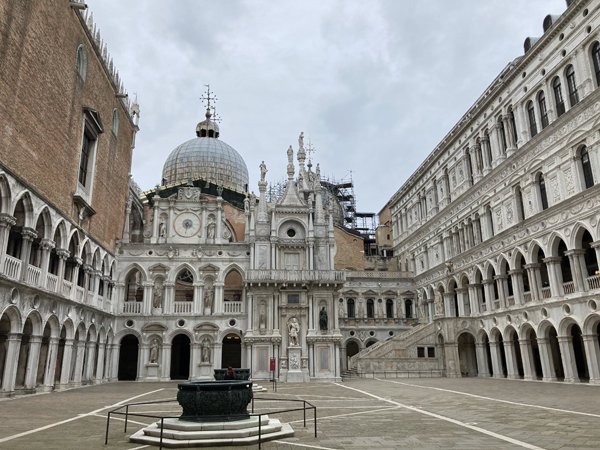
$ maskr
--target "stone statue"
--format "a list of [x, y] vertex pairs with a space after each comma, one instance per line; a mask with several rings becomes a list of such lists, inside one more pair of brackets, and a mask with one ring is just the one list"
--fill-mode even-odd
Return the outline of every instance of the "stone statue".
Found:
[[245, 197], [244, 202], [244, 209], [245, 213], [249, 213], [250, 209], [250, 199], [247, 197]]
[[345, 315], [344, 306], [344, 304], [345, 303], [341, 302], [338, 307], [338, 317], [341, 319], [343, 319]]
[[434, 295], [435, 295], [435, 314], [438, 315], [444, 315], [443, 302], [441, 293], [437, 290]]
[[164, 221], [161, 221], [159, 224], [159, 237], [163, 238], [166, 237], [166, 225]]
[[208, 226], [207, 231], [207, 236], [209, 239], [213, 239], [215, 235], [215, 224], [213, 220], [212, 219]]
[[419, 317], [417, 318], [423, 319], [425, 318], [424, 305], [422, 299], [420, 299], [418, 307], [419, 315]]
[[293, 165], [293, 150], [291, 144], [287, 151], [288, 161], [288, 165]]
[[202, 343], [201, 358], [201, 362], [210, 362], [211, 351], [208, 339], [204, 339]]
[[208, 289], [205, 294], [204, 297], [205, 308], [212, 308], [213, 298], [214, 295], [212, 290]]
[[301, 132], [298, 139], [299, 149], [303, 149], [304, 144], [303, 141], [304, 137], [304, 133], [302, 132]]
[[328, 318], [326, 308], [325, 309], [324, 305], [319, 313], [319, 324], [320, 330], [327, 330], [328, 328]]
[[300, 369], [300, 362], [296, 354], [293, 354], [290, 359], [290, 369], [292, 370], [296, 370]]
[[263, 160], [261, 164], [260, 163], [261, 177], [261, 182], [263, 182], [265, 181], [265, 177], [268, 171], [264, 162]]
[[260, 317], [259, 320], [259, 324], [260, 328], [265, 328], [266, 326], [266, 317], [264, 309], [261, 309]]
[[149, 362], [152, 363], [157, 363], [158, 357], [159, 344], [158, 339], [156, 339], [156, 338], [152, 340], [151, 345], [149, 358]]
[[154, 290], [153, 295], [154, 293], [153, 300], [153, 307], [156, 308], [161, 308], [162, 306], [162, 297], [163, 295], [162, 288], [158, 287], [157, 286]]
[[289, 331], [290, 345], [293, 346], [298, 346], [298, 336], [300, 328], [298, 320], [296, 317], [292, 318], [288, 326]]

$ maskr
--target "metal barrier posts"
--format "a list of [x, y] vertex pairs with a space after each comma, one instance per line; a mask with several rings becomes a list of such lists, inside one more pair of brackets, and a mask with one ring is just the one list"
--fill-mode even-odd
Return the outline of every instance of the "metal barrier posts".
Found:
[[164, 422], [164, 418], [161, 418], [161, 422], [160, 439], [160, 443], [159, 450], [162, 450], [163, 436]]
[[127, 432], [128, 418], [128, 413], [129, 405], [126, 405], [126, 410], [125, 419], [124, 430], [125, 434]]
[[105, 445], [107, 445], [108, 440], [109, 428], [110, 420], [110, 416], [111, 412], [108, 412], [107, 418], [106, 433], [105, 441]]

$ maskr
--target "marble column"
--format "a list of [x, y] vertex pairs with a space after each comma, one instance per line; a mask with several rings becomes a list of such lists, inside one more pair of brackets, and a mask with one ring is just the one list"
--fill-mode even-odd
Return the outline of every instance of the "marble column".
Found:
[[[564, 296], [563, 284], [561, 268], [561, 257], [549, 257], [542, 260], [547, 266], [547, 268], [551, 291], [551, 295], [554, 297], [560, 297]], [[540, 291], [540, 300], [543, 299], [543, 295]], [[540, 285], [541, 288], [541, 282]]]
[[5, 359], [5, 365], [1, 389], [3, 393], [13, 393], [15, 389], [16, 376], [18, 365], [18, 360], [20, 351], [22, 335], [21, 333], [9, 333], [6, 341], [7, 349]]
[[550, 342], [548, 338], [539, 338], [538, 336], [537, 340], [542, 368], [543, 376], [543, 381], [557, 381], [556, 373], [553, 361], [551, 349]]
[[[50, 337], [49, 340], [48, 354], [45, 365], [44, 369], [43, 384], [43, 391], [50, 391], [54, 386], [56, 381], [55, 381], [57, 358], [59, 347], [59, 337]], [[64, 352], [63, 357], [64, 359]]]
[[499, 342], [489, 342], [492, 362], [493, 376], [495, 378], [504, 378], [504, 376], [502, 367], [500, 351], [501, 351]]
[[505, 352], [507, 371], [507, 378], [512, 379], [517, 379], [519, 378], [517, 361], [516, 352], [513, 346], [513, 340], [504, 340], [503, 344]]
[[560, 348], [563, 365], [564, 374], [566, 383], [577, 383], [580, 381], [577, 369], [574, 352], [572, 340], [572, 336], [558, 336], [558, 340]]
[[476, 343], [476, 355], [477, 361], [478, 377], [490, 377], [489, 368], [488, 357], [485, 343]]
[[600, 384], [600, 345], [597, 334], [590, 334], [588, 335], [583, 335], [584, 348], [588, 367], [588, 372], [590, 377], [589, 384]]
[[38, 336], [32, 335], [29, 339], [29, 347], [26, 370], [24, 387], [28, 390], [35, 390], [36, 386], [37, 370], [38, 370], [39, 360], [42, 338], [42, 336]]
[[514, 270], [509, 270], [508, 274], [511, 278], [513, 290], [513, 294], [515, 305], [520, 305], [524, 304], [523, 294], [524, 290], [523, 275], [523, 269], [516, 269]]
[[582, 259], [583, 261], [583, 267], [585, 267], [585, 262], [584, 258], [585, 254], [585, 250], [581, 249], [576, 249], [565, 252], [565, 256], [569, 257], [569, 261], [573, 277], [574, 285], [575, 292], [582, 292], [587, 291], [587, 287], [585, 284], [584, 276], [582, 269]]
[[6, 253], [7, 246], [9, 238], [10, 228], [16, 224], [16, 218], [5, 213], [0, 213], [0, 271], [4, 271], [4, 257]]
[[72, 355], [74, 340], [72, 339], [66, 339], [64, 348], [63, 353], [61, 371], [59, 383], [59, 389], [65, 388], [69, 385], [72, 363]]
[[532, 347], [529, 339], [519, 339], [520, 352], [521, 354], [524, 377], [525, 380], [534, 380], [537, 378]]

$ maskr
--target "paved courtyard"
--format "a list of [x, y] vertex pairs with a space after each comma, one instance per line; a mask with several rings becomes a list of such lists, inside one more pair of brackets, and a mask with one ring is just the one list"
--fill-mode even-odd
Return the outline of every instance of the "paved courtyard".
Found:
[[[318, 437], [314, 438], [312, 420], [303, 428], [301, 411], [273, 416], [291, 424], [296, 433], [294, 437], [263, 444], [265, 449], [476, 449], [600, 449], [600, 386], [483, 379], [381, 379], [353, 380], [337, 384], [280, 384], [276, 394], [271, 391], [256, 394], [257, 398], [304, 399], [318, 407]], [[129, 443], [127, 437], [151, 421], [134, 417], [127, 434], [123, 433], [123, 421], [118, 419], [111, 423], [109, 446], [103, 445], [107, 411], [123, 403], [175, 398], [176, 383], [147, 383], [119, 382], [56, 393], [35, 395], [0, 401], [0, 448], [13, 450], [50, 449], [149, 449], [153, 447]], [[154, 414], [178, 414], [180, 410], [176, 405], [163, 404], [136, 408]], [[272, 408], [292, 407], [291, 403], [269, 402], [265, 400], [256, 403], [256, 412], [264, 412]]]

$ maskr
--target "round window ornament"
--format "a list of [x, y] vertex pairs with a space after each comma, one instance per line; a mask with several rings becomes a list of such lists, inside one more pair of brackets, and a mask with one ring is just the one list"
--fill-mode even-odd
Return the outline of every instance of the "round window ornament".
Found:
[[512, 318], [510, 314], [507, 314], [506, 318], [507, 322], [508, 323], [512, 323]]
[[546, 308], [541, 308], [541, 310], [540, 311], [543, 318], [548, 318], [548, 312]]
[[394, 331], [390, 330], [388, 334], [390, 335], [388, 336], [394, 336]]
[[125, 322], [125, 326], [128, 328], [132, 328], [135, 324], [133, 320], [130, 319]]
[[527, 311], [524, 311], [522, 315], [522, 316], [524, 320], [524, 321], [528, 321], [529, 319], [529, 315]]
[[370, 331], [369, 334], [370, 336], [374, 336], [375, 334], [375, 332], [374, 331]]
[[179, 319], [177, 322], [177, 326], [180, 327], [184, 327], [186, 323], [187, 322], [183, 319]]
[[10, 303], [12, 304], [16, 304], [18, 301], [20, 297], [19, 291], [15, 288], [13, 288], [10, 293], [9, 300]]
[[493, 317], [492, 320], [493, 325], [496, 326], [497, 326], [498, 322], [496, 317]]
[[230, 319], [229, 321], [229, 325], [233, 327], [234, 326], [236, 325], [236, 320], [234, 319]]
[[563, 312], [564, 315], [567, 316], [571, 315], [572, 311], [570, 306], [568, 304], [564, 304], [562, 308]]
[[595, 312], [596, 312], [598, 308], [597, 309], [597, 304], [596, 300], [590, 299], [587, 304], [590, 311]]
[[289, 228], [286, 233], [288, 237], [292, 238], [296, 236], [296, 232], [295, 229], [291, 228]]

